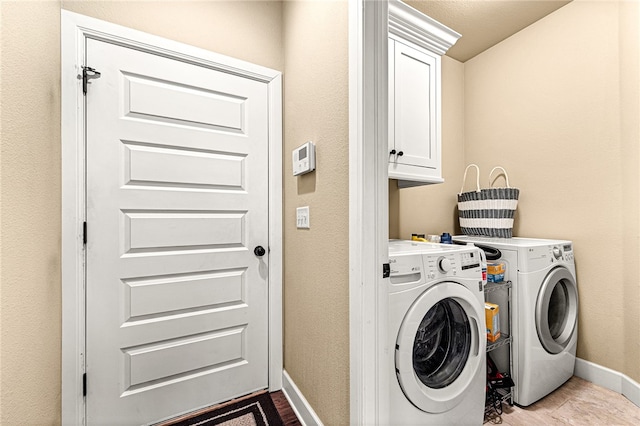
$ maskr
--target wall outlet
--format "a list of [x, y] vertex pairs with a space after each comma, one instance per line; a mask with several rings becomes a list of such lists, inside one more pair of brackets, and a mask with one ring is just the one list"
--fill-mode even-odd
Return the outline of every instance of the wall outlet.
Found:
[[310, 227], [310, 213], [309, 206], [304, 206], [306, 207], [300, 207], [296, 209], [297, 213], [297, 228], [300, 229], [309, 229]]

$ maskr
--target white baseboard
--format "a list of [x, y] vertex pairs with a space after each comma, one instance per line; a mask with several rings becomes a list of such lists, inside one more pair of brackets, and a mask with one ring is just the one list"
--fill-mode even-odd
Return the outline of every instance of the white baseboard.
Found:
[[632, 379], [625, 375], [623, 375], [622, 380], [622, 394], [637, 406], [640, 407], [640, 385]]
[[629, 377], [619, 372], [576, 357], [576, 362], [574, 372], [576, 376], [603, 387], [619, 393], [623, 395], [637, 406], [640, 407], [640, 384]]
[[306, 399], [285, 370], [283, 370], [283, 392], [297, 416], [303, 426], [323, 426], [322, 422]]

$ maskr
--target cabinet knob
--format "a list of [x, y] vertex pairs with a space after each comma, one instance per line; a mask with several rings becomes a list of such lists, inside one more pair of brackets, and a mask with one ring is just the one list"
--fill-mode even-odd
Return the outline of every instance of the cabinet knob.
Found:
[[403, 154], [403, 151], [399, 151], [397, 154], [398, 157], [403, 156], [404, 152]]
[[390, 155], [392, 155], [396, 154], [396, 150], [394, 149], [393, 148], [390, 152]]

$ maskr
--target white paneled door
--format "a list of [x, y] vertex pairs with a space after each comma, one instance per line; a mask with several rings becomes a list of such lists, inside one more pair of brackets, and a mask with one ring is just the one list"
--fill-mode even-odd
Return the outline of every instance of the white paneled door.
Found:
[[89, 425], [147, 424], [260, 389], [268, 388], [268, 84], [233, 74], [89, 38], [86, 47], [86, 64], [101, 73], [100, 79], [90, 79], [86, 101], [86, 201], [87, 233], [86, 258], [86, 367], [87, 379], [86, 418]]

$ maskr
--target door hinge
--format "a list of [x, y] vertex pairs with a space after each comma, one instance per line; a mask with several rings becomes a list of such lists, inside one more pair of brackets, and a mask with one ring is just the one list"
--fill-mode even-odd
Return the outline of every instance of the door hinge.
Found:
[[383, 278], [389, 278], [390, 274], [390, 265], [389, 263], [385, 263], [384, 265], [383, 263]]
[[86, 245], [87, 243], [87, 221], [83, 222], [83, 244]]
[[97, 79], [101, 77], [101, 73], [95, 70], [94, 68], [90, 67], [82, 66], [82, 70], [83, 90], [83, 94], [85, 95], [87, 94], [87, 90], [88, 82], [90, 79]]
[[84, 373], [82, 378], [83, 396], [86, 396], [87, 394], [87, 380], [86, 373]]

